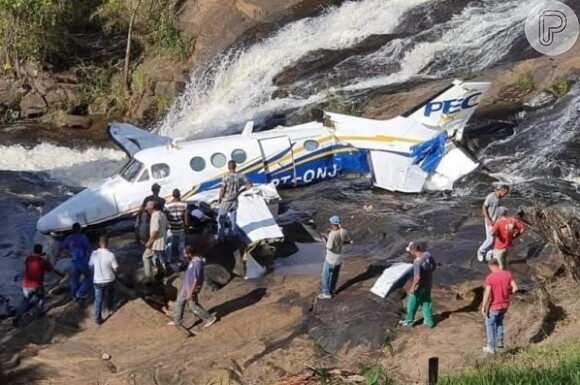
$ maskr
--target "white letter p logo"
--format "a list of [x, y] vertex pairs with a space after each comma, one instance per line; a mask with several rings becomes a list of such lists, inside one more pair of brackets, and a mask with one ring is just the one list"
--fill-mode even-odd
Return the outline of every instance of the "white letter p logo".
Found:
[[566, 15], [562, 12], [558, 10], [545, 10], [541, 15], [539, 19], [539, 41], [541, 45], [547, 47], [553, 44], [557, 34], [563, 32], [568, 24]]

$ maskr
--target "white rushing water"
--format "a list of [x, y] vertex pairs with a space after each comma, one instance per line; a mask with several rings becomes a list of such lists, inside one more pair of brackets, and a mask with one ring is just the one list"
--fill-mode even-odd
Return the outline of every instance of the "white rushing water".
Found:
[[318, 17], [299, 20], [284, 27], [263, 42], [220, 58], [212, 68], [193, 74], [184, 94], [173, 107], [159, 129], [161, 134], [177, 137], [190, 135], [211, 127], [223, 127], [229, 123], [237, 123], [251, 119], [261, 112], [283, 110], [319, 101], [324, 95], [317, 95], [305, 101], [291, 96], [274, 100], [271, 96], [276, 89], [272, 79], [286, 67], [296, 62], [307, 53], [322, 49], [333, 50], [347, 48], [374, 34], [385, 34], [393, 32], [405, 12], [417, 6], [434, 0], [365, 0], [356, 2], [346, 2], [340, 7], [334, 8]]
[[[295, 95], [273, 98], [272, 94], [277, 89], [272, 79], [284, 69], [294, 64], [308, 53], [322, 49], [338, 50], [350, 47], [371, 35], [397, 33], [397, 27], [404, 13], [420, 5], [429, 3], [440, 4], [432, 0], [364, 0], [356, 2], [345, 2], [342, 6], [331, 9], [319, 17], [300, 20], [289, 24], [258, 44], [236, 51], [216, 60], [209, 68], [193, 74], [187, 88], [158, 129], [161, 134], [176, 137], [182, 137], [209, 130], [217, 134], [231, 123], [240, 123], [267, 114], [280, 112], [319, 102], [328, 97], [328, 89], [311, 92], [305, 98]], [[378, 51], [367, 56], [351, 57], [361, 75], [334, 90], [355, 90], [372, 88], [402, 82], [418, 75], [441, 77], [455, 71], [478, 70], [493, 64], [502, 58], [523, 30], [522, 23], [535, 0], [483, 0], [476, 1], [450, 20], [420, 34], [433, 33], [439, 38], [412, 45], [414, 37], [394, 40]], [[393, 74], [364, 78], [366, 66], [387, 66], [395, 62], [401, 69]], [[442, 62], [431, 69], [425, 67], [438, 62]], [[340, 63], [334, 70], [340, 70]]]
[[502, 59], [508, 52], [515, 40], [523, 34], [523, 22], [536, 0], [511, 0], [499, 2], [494, 0], [486, 0], [470, 5], [443, 25], [437, 25], [421, 34], [436, 33], [440, 30], [441, 37], [435, 41], [418, 43], [410, 49], [400, 49], [410, 45], [416, 37], [395, 40], [375, 53], [360, 59], [359, 66], [387, 66], [399, 61], [401, 70], [388, 76], [381, 76], [354, 82], [342, 89], [350, 90], [370, 89], [395, 83], [401, 83], [415, 76], [442, 78], [454, 73], [464, 74], [470, 71], [474, 72], [487, 68]]
[[85, 150], [80, 150], [44, 143], [30, 149], [19, 145], [7, 146], [0, 145], [0, 170], [40, 172], [47, 172], [51, 178], [70, 186], [86, 187], [114, 174], [119, 169], [126, 158], [125, 153], [119, 150], [99, 148], [89, 148]]
[[553, 168], [561, 167], [561, 175], [556, 178], [579, 183], [580, 177], [578, 156], [576, 151], [580, 129], [580, 85], [575, 84], [568, 95], [551, 106], [538, 111], [533, 111], [525, 114], [514, 135], [502, 140], [495, 141], [486, 148], [480, 158], [481, 162], [493, 170], [498, 170], [491, 175], [503, 181], [514, 183], [520, 183], [531, 180], [551, 177]]

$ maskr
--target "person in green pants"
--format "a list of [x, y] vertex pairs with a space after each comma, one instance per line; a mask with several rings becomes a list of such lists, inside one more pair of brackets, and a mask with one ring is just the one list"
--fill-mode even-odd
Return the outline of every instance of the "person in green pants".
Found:
[[413, 281], [409, 293], [409, 297], [407, 307], [406, 319], [400, 322], [401, 326], [413, 327], [415, 320], [415, 314], [420, 306], [422, 309], [424, 320], [424, 325], [430, 328], [434, 328], [435, 324], [433, 313], [433, 306], [431, 296], [433, 273], [436, 267], [435, 261], [429, 252], [426, 251], [426, 244], [423, 243], [411, 242], [406, 249], [414, 258], [413, 265]]

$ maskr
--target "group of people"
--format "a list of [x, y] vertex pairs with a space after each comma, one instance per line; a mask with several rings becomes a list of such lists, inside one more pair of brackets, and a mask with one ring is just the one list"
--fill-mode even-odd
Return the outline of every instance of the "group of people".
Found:
[[[486, 321], [487, 344], [483, 349], [484, 353], [492, 354], [496, 353], [496, 349], [504, 347], [504, 332], [503, 321], [510, 304], [510, 295], [518, 291], [518, 287], [512, 275], [508, 270], [508, 252], [515, 239], [525, 232], [525, 225], [516, 218], [508, 216], [508, 209], [498, 204], [509, 192], [509, 186], [501, 185], [485, 197], [482, 207], [486, 238], [478, 250], [477, 259], [481, 262], [487, 260], [489, 271], [484, 284], [484, 293], [481, 309]], [[399, 326], [412, 327], [416, 323], [415, 318], [418, 308], [422, 309], [424, 325], [432, 329], [435, 325], [431, 295], [433, 280], [433, 274], [437, 266], [435, 259], [427, 250], [427, 244], [423, 242], [410, 242], [405, 250], [413, 257], [412, 281], [410, 286], [405, 319], [399, 322]], [[321, 279], [322, 292], [318, 295], [318, 299], [330, 299], [334, 296], [342, 263], [341, 251], [343, 245], [352, 243], [347, 231], [341, 227], [339, 217], [334, 215], [330, 220], [329, 237], [325, 240], [326, 256]]]
[[[154, 267], [160, 269], [164, 275], [172, 271], [175, 253], [182, 257], [180, 262], [187, 264], [183, 286], [178, 295], [174, 318], [169, 324], [176, 325], [181, 323], [186, 302], [195, 315], [205, 321], [204, 326], [209, 327], [216, 321], [216, 317], [209, 314], [199, 303], [198, 295], [203, 285], [205, 261], [192, 246], [185, 246], [185, 234], [190, 225], [188, 204], [181, 199], [181, 192], [177, 189], [173, 190], [171, 202], [167, 202], [160, 195], [161, 185], [152, 184], [152, 195], [146, 197], [139, 210], [135, 224], [137, 238], [139, 241], [139, 230], [143, 224], [147, 225], [147, 236], [145, 242], [145, 249], [142, 257], [146, 284], [152, 280]], [[94, 289], [94, 321], [99, 325], [103, 323], [102, 310], [105, 299], [110, 314], [114, 311], [115, 297], [114, 283], [119, 266], [115, 256], [108, 248], [108, 239], [103, 235], [99, 240], [99, 248], [93, 251], [88, 237], [81, 232], [81, 224], [75, 223], [72, 227], [72, 233], [61, 242], [57, 259], [66, 251], [71, 258], [70, 279], [71, 298], [77, 301], [84, 301]], [[227, 235], [235, 235], [237, 231], [236, 222], [239, 195], [253, 186], [243, 174], [236, 173], [236, 163], [231, 160], [228, 164], [228, 173], [223, 179], [223, 184], [219, 194], [218, 231], [217, 237], [219, 242], [223, 242]], [[43, 251], [42, 245], [38, 244], [34, 246], [33, 255], [26, 258], [23, 285], [23, 298], [14, 318], [14, 325], [20, 324], [22, 316], [28, 309], [33, 298], [38, 298], [37, 305], [39, 314], [44, 314], [44, 274], [55, 269]]]
[[[145, 279], [150, 280], [153, 274], [153, 268], [157, 266], [165, 273], [170, 272], [175, 253], [180, 256], [184, 256], [186, 230], [190, 227], [190, 214], [188, 210], [188, 204], [181, 199], [181, 192], [177, 189], [173, 190], [171, 202], [167, 202], [159, 195], [161, 187], [156, 183], [152, 187], [152, 195], [145, 198], [138, 213], [135, 226], [138, 230], [144, 221], [149, 227], [148, 238], [145, 244], [145, 250], [143, 256]], [[236, 161], [228, 161], [228, 173], [224, 176], [218, 200], [219, 208], [217, 222], [218, 226], [217, 239], [219, 243], [225, 241], [227, 235], [233, 236], [237, 234], [237, 220], [238, 198], [241, 193], [251, 188], [252, 184], [243, 174], [236, 172]]]
[[[191, 246], [185, 246], [185, 234], [189, 224], [188, 204], [182, 200], [180, 191], [176, 189], [172, 192], [173, 199], [167, 203], [160, 195], [160, 186], [154, 183], [151, 195], [145, 198], [137, 216], [136, 229], [146, 220], [149, 228], [143, 257], [145, 280], [150, 280], [156, 266], [166, 273], [171, 271], [171, 264], [176, 251], [187, 265], [184, 282], [178, 296], [173, 320], [168, 325], [179, 325], [183, 318], [186, 303], [195, 315], [203, 320], [206, 327], [216, 322], [216, 317], [211, 315], [200, 305], [198, 297], [204, 281], [204, 258]], [[499, 203], [509, 192], [509, 186], [501, 185], [485, 198], [482, 208], [486, 238], [477, 251], [477, 259], [481, 262], [487, 260], [490, 272], [485, 281], [485, 288], [481, 311], [486, 320], [487, 343], [483, 350], [491, 355], [504, 345], [503, 320], [510, 303], [509, 296], [519, 290], [508, 268], [507, 254], [514, 240], [526, 231], [522, 222], [508, 215], [508, 210]], [[87, 235], [82, 234], [80, 224], [74, 223], [72, 233], [60, 244], [61, 250], [67, 250], [71, 257], [70, 285], [72, 299], [85, 300], [93, 287], [95, 295], [94, 321], [98, 324], [103, 323], [102, 307], [105, 296], [109, 312], [113, 311], [115, 301], [114, 282], [119, 266], [113, 253], [108, 250], [108, 240], [106, 236], [99, 238], [99, 248], [93, 252]], [[414, 326], [416, 312], [421, 306], [425, 325], [431, 328], [435, 326], [431, 294], [434, 272], [437, 265], [425, 242], [410, 242], [406, 250], [413, 258], [413, 277], [409, 292], [406, 317], [399, 325], [410, 327]], [[326, 253], [322, 274], [320, 299], [331, 299], [335, 295], [342, 262], [342, 249], [344, 245], [353, 243], [348, 232], [341, 227], [340, 218], [336, 215], [329, 218], [330, 229], [327, 236], [323, 236]], [[236, 163], [231, 160], [219, 194], [218, 229], [217, 238], [219, 242], [226, 239], [227, 227], [232, 235], [236, 234], [236, 217], [239, 195], [253, 186], [242, 173], [236, 173]], [[27, 310], [33, 297], [37, 297], [39, 310], [42, 314], [45, 294], [43, 286], [44, 273], [52, 271], [53, 267], [42, 250], [42, 246], [37, 244], [34, 248], [34, 253], [25, 260], [24, 297], [15, 317], [15, 324], [19, 323], [23, 313]]]
[[[101, 236], [99, 240], [99, 248], [93, 251], [87, 236], [81, 233], [80, 224], [75, 223], [72, 228], [73, 232], [61, 243], [57, 258], [61, 256], [63, 251], [67, 251], [71, 259], [70, 274], [70, 287], [72, 300], [83, 301], [89, 297], [91, 291], [94, 290], [94, 320], [98, 325], [103, 323], [102, 310], [103, 302], [106, 297], [109, 313], [113, 312], [115, 303], [114, 284], [119, 266], [115, 256], [108, 248], [108, 236]], [[13, 320], [15, 326], [20, 325], [23, 314], [29, 309], [31, 300], [35, 297], [37, 298], [37, 311], [41, 317], [44, 313], [44, 302], [45, 298], [44, 279], [47, 272], [56, 271], [46, 255], [41, 244], [35, 244], [33, 250], [33, 254], [25, 258], [25, 267], [23, 283], [23, 298]]]
[[[119, 269], [119, 265], [115, 256], [108, 248], [108, 238], [105, 234], [99, 238], [99, 248], [93, 251], [87, 236], [79, 232], [80, 225], [76, 224], [72, 228], [76, 231], [67, 237], [61, 244], [61, 250], [68, 250], [71, 256], [70, 283], [72, 298], [78, 301], [88, 298], [90, 292], [94, 289], [94, 322], [100, 326], [104, 321], [102, 314], [104, 300], [110, 315], [114, 312], [116, 303], [115, 282]], [[216, 317], [211, 315], [200, 305], [198, 297], [204, 282], [204, 260], [191, 245], [183, 248], [184, 257], [188, 262], [183, 286], [178, 296], [175, 311], [174, 320], [169, 325], [177, 325], [182, 322], [185, 304], [188, 303], [193, 313], [205, 322], [204, 327], [210, 326], [216, 321]], [[41, 244], [35, 244], [32, 255], [26, 258], [23, 284], [23, 298], [14, 318], [13, 324], [19, 327], [23, 314], [29, 309], [32, 298], [37, 297], [37, 310], [40, 316], [44, 314], [44, 301], [45, 297], [44, 280], [45, 273], [53, 271], [54, 267], [44, 252]]]

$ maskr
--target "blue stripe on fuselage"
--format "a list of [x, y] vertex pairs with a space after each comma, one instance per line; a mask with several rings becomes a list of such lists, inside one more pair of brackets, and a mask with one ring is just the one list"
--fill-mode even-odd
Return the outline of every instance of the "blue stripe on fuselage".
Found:
[[[311, 185], [318, 182], [334, 178], [340, 174], [365, 174], [370, 172], [368, 160], [368, 151], [345, 145], [336, 145], [319, 149], [294, 160], [294, 162], [269, 174], [265, 181], [264, 169], [261, 167], [249, 173], [240, 170], [253, 183], [271, 182], [279, 188], [287, 188]], [[197, 193], [221, 187], [221, 177], [215, 179], [202, 183]], [[288, 151], [282, 151], [266, 161], [265, 164], [271, 163], [285, 155]], [[403, 156], [410, 156], [410, 154], [396, 152]]]

